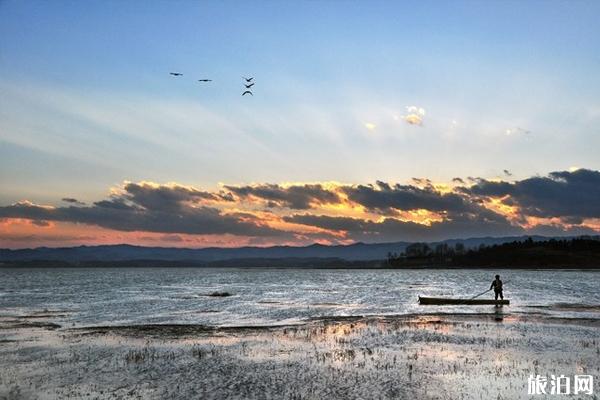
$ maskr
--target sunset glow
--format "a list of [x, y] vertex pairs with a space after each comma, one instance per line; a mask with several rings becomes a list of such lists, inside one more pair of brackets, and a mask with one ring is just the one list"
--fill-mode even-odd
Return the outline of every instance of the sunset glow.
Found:
[[[267, 246], [281, 244], [305, 245], [311, 243], [346, 244], [354, 241], [409, 240], [415, 236], [437, 240], [452, 234], [461, 237], [461, 232], [454, 232], [455, 225], [466, 231], [462, 237], [500, 232], [504, 234], [530, 234], [551, 232], [558, 235], [595, 233], [599, 230], [598, 218], [578, 217], [578, 208], [569, 208], [567, 203], [551, 203], [544, 210], [544, 199], [540, 198], [535, 208], [528, 206], [536, 192], [522, 195], [515, 191], [520, 187], [538, 191], [545, 185], [550, 190], [560, 190], [568, 197], [583, 178], [600, 180], [600, 172], [581, 170], [557, 173], [545, 178], [532, 178], [514, 182], [506, 182], [499, 179], [479, 180], [472, 184], [442, 183], [432, 184], [427, 180], [414, 178], [411, 185], [381, 183], [362, 185], [353, 185], [331, 182], [236, 185], [222, 185], [211, 190], [172, 182], [164, 184], [149, 181], [127, 182], [107, 189], [108, 196], [89, 204], [70, 198], [56, 204], [38, 204], [25, 200], [0, 208], [0, 235], [7, 246], [18, 247], [36, 245], [57, 246], [124, 243], [169, 246], [235, 246], [248, 245]], [[557, 206], [564, 209], [556, 214]]]

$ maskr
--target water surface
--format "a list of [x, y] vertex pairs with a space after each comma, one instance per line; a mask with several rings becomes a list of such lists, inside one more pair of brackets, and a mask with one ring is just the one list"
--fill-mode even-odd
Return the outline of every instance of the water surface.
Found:
[[[598, 286], [600, 271], [538, 270], [357, 270], [194, 268], [58, 268], [52, 269], [0, 268], [0, 314], [5, 315], [28, 315], [54, 313], [56, 322], [69, 326], [124, 324], [171, 323], [186, 324], [191, 323], [219, 326], [288, 324], [318, 317], [380, 315], [444, 312], [472, 313], [493, 312], [494, 306], [418, 306], [418, 296], [446, 296], [469, 297], [488, 289], [495, 273], [499, 273], [505, 283], [505, 298], [511, 299], [511, 306], [504, 311], [518, 313], [540, 313], [552, 316], [575, 318], [600, 318], [600, 293]], [[215, 291], [232, 293], [231, 297], [215, 297], [207, 296]], [[483, 297], [492, 298], [491, 291]]]

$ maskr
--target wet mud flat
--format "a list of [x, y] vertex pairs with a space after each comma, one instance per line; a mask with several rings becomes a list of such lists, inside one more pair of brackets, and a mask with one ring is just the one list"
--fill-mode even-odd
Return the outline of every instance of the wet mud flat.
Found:
[[480, 314], [432, 314], [312, 319], [299, 324], [283, 326], [217, 327], [198, 325], [145, 325], [129, 326], [63, 327], [55, 323], [51, 311], [21, 316], [0, 316], [0, 399], [326, 399], [527, 399], [527, 380], [530, 374], [572, 376], [576, 374], [600, 376], [600, 320], [587, 318], [551, 318], [542, 313], [512, 314], [499, 311]]

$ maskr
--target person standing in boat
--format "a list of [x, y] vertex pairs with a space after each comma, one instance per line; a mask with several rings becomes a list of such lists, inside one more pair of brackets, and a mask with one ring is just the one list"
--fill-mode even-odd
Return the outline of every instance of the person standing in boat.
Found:
[[499, 275], [496, 275], [494, 280], [491, 285], [490, 290], [494, 289], [495, 296], [495, 300], [498, 300], [498, 297], [503, 300], [503, 284], [501, 280]]

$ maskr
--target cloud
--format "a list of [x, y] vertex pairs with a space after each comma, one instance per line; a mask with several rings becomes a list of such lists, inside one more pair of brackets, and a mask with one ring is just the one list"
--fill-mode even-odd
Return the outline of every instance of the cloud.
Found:
[[321, 184], [307, 184], [284, 186], [276, 184], [261, 184], [259, 185], [237, 186], [225, 186], [225, 188], [237, 196], [242, 199], [256, 198], [267, 201], [267, 207], [285, 207], [293, 209], [307, 209], [312, 208], [317, 205], [339, 203], [341, 200], [339, 196], [335, 191], [327, 189]]
[[63, 202], [80, 205], [85, 205], [85, 203], [77, 200], [78, 199], [67, 197], [65, 197], [61, 199]]
[[40, 220], [32, 220], [31, 223], [37, 226], [42, 227], [48, 227], [52, 225], [47, 221], [41, 220]]
[[596, 235], [599, 233], [591, 228], [584, 226], [576, 226], [566, 227], [560, 224], [538, 224], [529, 229], [528, 229], [527, 233], [532, 235], [553, 236], [574, 235], [572, 236], [583, 235]]
[[492, 235], [496, 236], [520, 234], [524, 232], [523, 228], [512, 225], [506, 220], [497, 221], [489, 220], [480, 216], [463, 217], [425, 225], [408, 221], [404, 221], [394, 218], [385, 218], [380, 221], [367, 220], [348, 217], [336, 217], [321, 215], [297, 214], [284, 218], [288, 222], [319, 227], [323, 229], [340, 230], [346, 232], [348, 238], [357, 241], [430, 241], [441, 240], [449, 238], [463, 238]]
[[125, 192], [122, 196], [122, 200], [128, 200], [147, 209], [164, 210], [168, 207], [178, 207], [183, 202], [198, 203], [205, 201], [229, 201], [234, 200], [224, 192], [216, 193], [199, 190], [192, 187], [176, 184], [171, 184], [161, 185], [150, 182], [145, 182], [135, 183], [127, 182], [124, 187]]
[[378, 181], [376, 185], [368, 185], [346, 186], [340, 189], [347, 195], [348, 199], [374, 212], [384, 214], [388, 214], [396, 210], [416, 210], [423, 209], [431, 211], [439, 211], [457, 213], [469, 211], [473, 210], [476, 206], [463, 196], [455, 193], [442, 193], [435, 189], [429, 182], [422, 180], [417, 181], [421, 183], [425, 182], [428, 185], [423, 188], [412, 185], [403, 185], [399, 184], [391, 185], [384, 182]]
[[373, 123], [370, 122], [366, 122], [364, 125], [367, 129], [368, 130], [372, 132], [377, 128], [377, 125]]
[[[327, 242], [415, 240], [437, 240], [457, 237], [496, 236], [528, 233], [553, 235], [598, 233], [600, 225], [600, 171], [579, 169], [571, 171], [560, 171], [515, 181], [491, 180], [473, 177], [453, 179], [453, 185], [439, 185], [426, 178], [413, 178], [411, 184], [377, 181], [373, 184], [307, 183], [228, 185], [212, 190], [205, 190], [176, 183], [126, 182], [110, 191], [107, 197], [86, 205], [78, 204], [74, 198], [65, 198], [68, 206], [46, 206], [24, 201], [0, 207], [0, 239], [11, 241], [10, 236], [38, 233], [65, 235], [65, 224], [80, 224], [119, 232], [146, 233], [163, 242], [193, 242], [202, 235], [233, 237], [236, 243], [257, 243], [261, 244]], [[22, 226], [20, 232], [16, 232], [18, 221]]]
[[557, 217], [569, 217], [596, 218], [600, 217], [600, 171], [584, 169], [579, 169], [574, 171], [565, 171], [553, 172], [544, 177], [533, 177], [511, 183], [502, 181], [496, 182], [482, 179], [472, 187], [462, 189], [466, 194], [485, 197], [507, 197], [502, 201], [507, 205], [518, 206], [522, 215], [546, 218]]
[[271, 236], [278, 237], [289, 236], [288, 233], [271, 227], [252, 214], [246, 213], [227, 214], [216, 208], [198, 204], [199, 200], [219, 198], [218, 194], [208, 195], [204, 192], [179, 185], [158, 185], [144, 182], [139, 184], [126, 183], [122, 193], [113, 194], [110, 199], [96, 202], [91, 206], [81, 207], [50, 207], [37, 205], [29, 202], [22, 202], [0, 208], [0, 217], [29, 219], [39, 221], [55, 221], [88, 224], [121, 231], [140, 231], [170, 233], [205, 234], [228, 234], [248, 236]]
[[168, 235], [164, 235], [160, 237], [160, 240], [167, 242], [184, 242], [184, 238], [182, 236], [175, 234], [170, 234]]
[[10, 233], [6, 234], [2, 234], [1, 237], [3, 241], [8, 242], [31, 245], [31, 243], [49, 242], [50, 243], [63, 243], [77, 240], [80, 241], [91, 241], [96, 239], [96, 237], [83, 235], [65, 235], [53, 233], [49, 234], [15, 234]]
[[422, 126], [423, 124], [423, 120], [425, 116], [426, 112], [424, 108], [422, 108], [415, 106], [406, 106], [407, 115], [400, 117], [405, 120], [408, 124]]
[[531, 131], [517, 126], [518, 127], [515, 127], [509, 128], [505, 130], [505, 134], [508, 136], [515, 135], [527, 135], [531, 133]]

